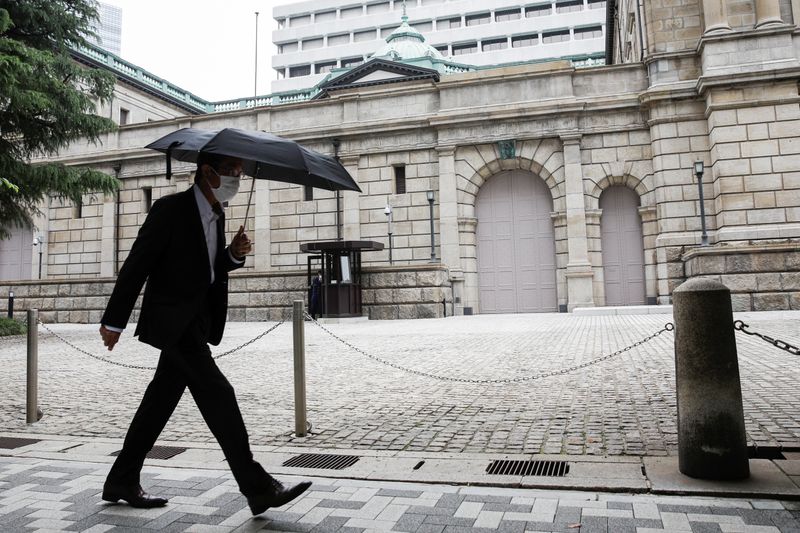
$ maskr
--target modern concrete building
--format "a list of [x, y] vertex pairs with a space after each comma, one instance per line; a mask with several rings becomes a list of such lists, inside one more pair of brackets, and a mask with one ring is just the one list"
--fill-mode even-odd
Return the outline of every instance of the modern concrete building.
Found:
[[[69, 165], [89, 165], [120, 177], [122, 191], [115, 197], [85, 196], [81, 212], [53, 198], [37, 228], [47, 237], [42, 281], [16, 280], [0, 285], [0, 296], [13, 288], [20, 308], [39, 307], [45, 320], [98, 321], [117, 272], [153, 200], [191, 186], [193, 165], [175, 162], [173, 180], [166, 181], [164, 156], [142, 148], [151, 141], [184, 126], [213, 129], [227, 127], [269, 131], [339, 157], [364, 192], [340, 194], [278, 182], [246, 180], [227, 212], [230, 232], [245, 223], [256, 245], [246, 267], [231, 277], [230, 317], [238, 321], [286, 318], [293, 299], [306, 297], [308, 255], [300, 250], [303, 243], [336, 239], [380, 241], [387, 248], [363, 255], [364, 310], [374, 319], [443, 316], [443, 299], [448, 313], [568, 312], [578, 307], [669, 303], [674, 288], [690, 277], [709, 276], [730, 286], [735, 310], [800, 309], [800, 1], [790, 0], [619, 0], [607, 9], [612, 30], [607, 65], [578, 67], [567, 59], [483, 69], [455, 64], [432, 53], [412, 30], [403, 27], [383, 44], [381, 55], [353, 68], [334, 71], [322, 82], [304, 91], [199, 106], [197, 115], [176, 108], [174, 116], [123, 125], [96, 146], [77, 141], [54, 159]], [[107, 62], [120, 78], [120, 90], [136, 90], [137, 97], [163, 98], [153, 81]], [[387, 206], [391, 207], [393, 259], [390, 263]], [[250, 185], [255, 189], [249, 220], [244, 220]], [[425, 57], [404, 57], [405, 50], [421, 50]]]
[[549, 0], [527, 1], [500, 0], [366, 0], [344, 3], [339, 0], [310, 0], [273, 7], [273, 17], [279, 24], [272, 36], [277, 52], [272, 59], [272, 66], [279, 78], [272, 83], [272, 93], [308, 88], [320, 82], [330, 70], [339, 67], [351, 67], [363, 63], [382, 45], [384, 39], [400, 26], [401, 12], [406, 8], [410, 26], [426, 36], [428, 44], [453, 61], [481, 67], [505, 65], [544, 59], [571, 58], [580, 61], [603, 59], [604, 52], [605, 0]]
[[96, 45], [118, 56], [121, 52], [122, 28], [122, 8], [101, 2], [98, 2], [98, 12], [99, 18], [96, 30], [97, 38], [89, 39]]

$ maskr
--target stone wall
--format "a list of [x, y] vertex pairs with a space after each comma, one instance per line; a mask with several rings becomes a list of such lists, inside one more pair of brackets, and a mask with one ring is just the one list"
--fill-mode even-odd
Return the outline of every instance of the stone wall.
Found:
[[[447, 305], [447, 316], [452, 315], [452, 293], [447, 269], [440, 265], [432, 264], [427, 266], [366, 268], [362, 275], [363, 284], [362, 301], [363, 313], [371, 319], [439, 318], [444, 316], [443, 298]], [[14, 317], [24, 319], [26, 310], [35, 308], [39, 310], [41, 320], [46, 323], [99, 323], [116, 280], [109, 278], [100, 278], [85, 280], [63, 278], [53, 280], [0, 282], [0, 316], [7, 316], [9, 291], [15, 292]], [[266, 274], [232, 273], [229, 284], [229, 321], [273, 321], [291, 318], [292, 302], [298, 299], [309, 301], [305, 270]], [[141, 296], [131, 317], [132, 322], [137, 320]]]
[[791, 241], [783, 243], [751, 245], [719, 245], [693, 249], [682, 256], [687, 278], [710, 277], [719, 281], [730, 289], [734, 311], [754, 311], [800, 309], [800, 241]]

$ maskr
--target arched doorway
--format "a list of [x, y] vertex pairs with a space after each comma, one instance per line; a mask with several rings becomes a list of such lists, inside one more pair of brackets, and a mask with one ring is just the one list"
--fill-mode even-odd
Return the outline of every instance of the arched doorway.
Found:
[[32, 246], [33, 232], [30, 227], [26, 226], [21, 228], [15, 227], [9, 228], [11, 235], [10, 239], [0, 240], [0, 280], [26, 280], [31, 279]]
[[638, 212], [639, 196], [632, 190], [623, 186], [612, 186], [605, 190], [600, 197], [599, 205], [602, 210], [601, 221], [602, 256], [606, 305], [644, 305], [646, 301], [642, 228], [640, 216]]
[[555, 252], [555, 242], [553, 226], [550, 214], [552, 210], [552, 197], [546, 184], [532, 173], [523, 171], [511, 171], [492, 176], [480, 189], [476, 202], [477, 230], [477, 254], [480, 313], [557, 312]]

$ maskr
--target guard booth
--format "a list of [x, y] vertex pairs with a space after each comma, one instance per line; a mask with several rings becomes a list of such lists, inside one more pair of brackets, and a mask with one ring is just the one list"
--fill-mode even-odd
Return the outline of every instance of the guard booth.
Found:
[[323, 317], [349, 317], [362, 316], [361, 252], [379, 251], [384, 248], [383, 243], [372, 241], [321, 241], [301, 244], [300, 248], [301, 252], [312, 254], [307, 260], [307, 283], [310, 288], [312, 278], [318, 270], [322, 272], [321, 307]]

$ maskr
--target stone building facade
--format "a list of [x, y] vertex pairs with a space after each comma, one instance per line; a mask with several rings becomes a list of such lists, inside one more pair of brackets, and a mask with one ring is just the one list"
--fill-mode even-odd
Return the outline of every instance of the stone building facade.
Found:
[[[565, 60], [437, 76], [415, 67], [401, 72], [376, 59], [349, 71], [346, 84], [328, 83], [322, 97], [302, 102], [258, 107], [123, 126], [97, 147], [76, 145], [60, 154], [59, 161], [118, 172], [123, 184], [118, 198], [86, 198], [83, 216], [77, 219], [70, 205], [49, 208], [46, 272], [58, 295], [95, 283], [102, 296], [128, 251], [151, 201], [191, 185], [191, 166], [175, 162], [171, 182], [164, 179], [164, 157], [141, 147], [179, 127], [259, 129], [290, 138], [324, 153], [337, 153], [364, 193], [313, 191], [313, 198], [300, 186], [259, 180], [254, 184], [253, 211], [247, 225], [256, 249], [245, 270], [234, 278], [231, 312], [236, 318], [255, 319], [283, 316], [288, 305], [280, 290], [303, 296], [307, 256], [299, 251], [301, 242], [336, 239], [384, 241], [386, 250], [363, 255], [366, 277], [365, 307], [372, 318], [426, 317], [453, 313], [566, 311], [585, 306], [670, 303], [673, 289], [689, 277], [713, 276], [732, 288], [735, 310], [800, 309], [800, 37], [798, 0], [646, 0], [640, 8], [636, 2], [617, 2], [611, 65], [577, 68]], [[228, 210], [228, 232], [242, 224], [251, 184], [247, 179]], [[393, 208], [393, 265], [388, 263], [387, 204]], [[76, 319], [54, 296], [54, 319]], [[698, 186], [703, 189], [707, 245], [703, 245]], [[433, 191], [434, 263], [431, 255], [429, 191]], [[15, 288], [37, 299], [35, 283], [18, 282]], [[693, 169], [699, 160], [705, 167], [700, 184]]]

